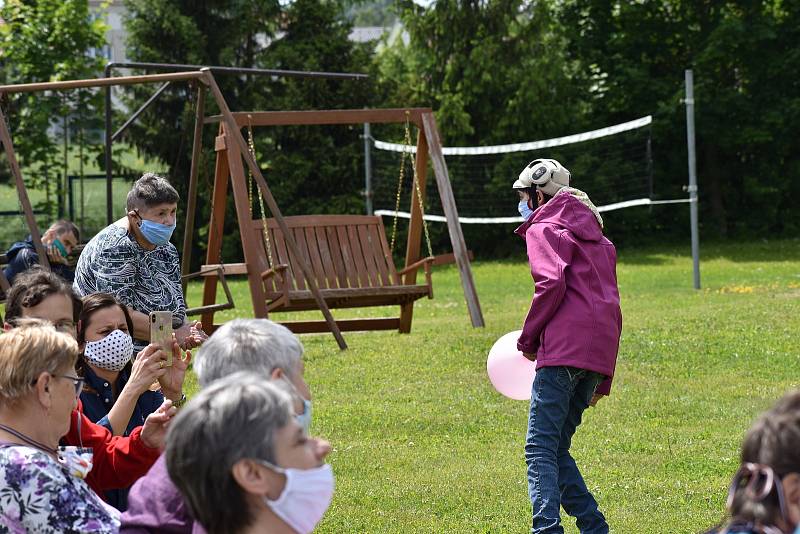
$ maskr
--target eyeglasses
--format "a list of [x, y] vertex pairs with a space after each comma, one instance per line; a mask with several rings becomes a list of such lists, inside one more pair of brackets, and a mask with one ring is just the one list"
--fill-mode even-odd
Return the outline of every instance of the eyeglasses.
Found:
[[[51, 375], [55, 378], [65, 378], [73, 381], [74, 386], [75, 390], [75, 396], [78, 397], [83, 388], [83, 386], [86, 378], [68, 375]], [[38, 380], [39, 379], [35, 379], [31, 382], [31, 386], [35, 386]]]
[[61, 378], [65, 378], [73, 381], [74, 386], [75, 390], [75, 395], [77, 398], [82, 390], [85, 379], [82, 377], [73, 376], [69, 375], [53, 375], [54, 377]]
[[73, 334], [75, 327], [75, 323], [71, 321], [65, 321], [63, 322], [59, 322], [55, 324], [54, 323], [54, 327], [59, 333]]

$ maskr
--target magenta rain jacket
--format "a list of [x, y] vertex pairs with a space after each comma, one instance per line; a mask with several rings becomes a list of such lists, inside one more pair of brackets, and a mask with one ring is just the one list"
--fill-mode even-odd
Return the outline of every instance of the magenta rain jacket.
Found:
[[514, 231], [525, 238], [531, 271], [535, 286], [534, 296], [517, 345], [520, 351], [537, 355], [537, 369], [549, 366], [570, 366], [597, 372], [608, 377], [597, 388], [596, 393], [608, 395], [614, 373], [622, 326], [622, 319], [616, 273], [616, 252], [612, 243], [604, 237], [599, 223], [592, 211], [571, 193], [563, 192], [536, 210], [530, 218]]

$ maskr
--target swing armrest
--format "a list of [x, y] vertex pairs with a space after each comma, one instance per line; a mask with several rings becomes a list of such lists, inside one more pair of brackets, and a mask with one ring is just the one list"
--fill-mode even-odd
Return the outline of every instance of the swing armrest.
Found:
[[289, 266], [286, 264], [281, 264], [273, 267], [261, 273], [261, 277], [263, 281], [265, 281], [270, 278], [274, 276], [280, 274], [282, 277], [284, 272]]
[[275, 284], [275, 288], [280, 290], [282, 294], [279, 300], [283, 300], [285, 305], [289, 303], [290, 282], [286, 272], [289, 266], [286, 264], [279, 264], [261, 273], [262, 282], [266, 283], [269, 280], [278, 275], [278, 279]]
[[225, 293], [227, 302], [222, 304], [212, 304], [186, 309], [186, 316], [210, 313], [235, 308], [235, 305], [232, 294], [226, 280], [224, 265], [220, 264], [219, 265], [207, 266], [199, 271], [181, 276], [182, 283], [186, 283], [190, 280], [201, 277], [217, 277]]
[[432, 299], [433, 295], [431, 271], [431, 266], [435, 260], [435, 257], [429, 256], [411, 264], [398, 272], [399, 277], [416, 270], [421, 266], [424, 268], [426, 283], [428, 290], [428, 299]]
[[409, 272], [418, 270], [421, 266], [424, 268], [426, 273], [429, 273], [431, 264], [435, 261], [436, 257], [430, 256], [419, 260], [407, 266], [398, 272], [398, 275], [402, 276]]

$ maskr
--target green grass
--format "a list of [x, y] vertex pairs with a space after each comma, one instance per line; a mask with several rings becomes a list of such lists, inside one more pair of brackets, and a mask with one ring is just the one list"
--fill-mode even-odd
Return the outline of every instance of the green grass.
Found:
[[[703, 291], [691, 290], [691, 261], [684, 250], [621, 252], [618, 273], [625, 320], [613, 395], [588, 412], [574, 439], [573, 453], [614, 532], [698, 532], [721, 519], [726, 486], [735, 470], [741, 437], [753, 418], [800, 381], [796, 334], [800, 329], [800, 240], [703, 247]], [[530, 518], [523, 453], [528, 403], [509, 400], [496, 393], [486, 377], [485, 362], [489, 348], [500, 335], [519, 328], [529, 305], [532, 285], [524, 257], [517, 262], [477, 262], [473, 269], [487, 327], [471, 329], [455, 268], [438, 269], [434, 275], [435, 299], [417, 302], [412, 333], [345, 333], [350, 349], [340, 353], [330, 335], [304, 336], [307, 378], [314, 397], [313, 434], [328, 438], [335, 448], [330, 457], [337, 479], [337, 494], [318, 532], [529, 532]], [[251, 314], [245, 283], [234, 282], [238, 310], [221, 315], [224, 319]], [[337, 318], [368, 314], [374, 310], [335, 311]], [[199, 286], [191, 287], [190, 303], [199, 304]], [[567, 532], [577, 532], [571, 519], [565, 518]]]

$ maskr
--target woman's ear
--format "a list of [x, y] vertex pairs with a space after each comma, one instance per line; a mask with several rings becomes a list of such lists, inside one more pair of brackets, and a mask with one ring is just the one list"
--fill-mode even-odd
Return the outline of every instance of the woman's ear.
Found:
[[52, 400], [51, 389], [53, 385], [52, 375], [46, 372], [42, 372], [38, 376], [33, 385], [34, 389], [36, 392], [38, 400], [44, 407], [49, 409], [52, 404]]
[[800, 525], [800, 473], [790, 473], [782, 478], [782, 484], [788, 516], [786, 519], [793, 525]]
[[282, 368], [277, 367], [272, 370], [270, 376], [272, 380], [277, 380], [283, 378], [285, 374]]
[[541, 190], [536, 189], [537, 204], [540, 206], [544, 204], [544, 195]]
[[274, 472], [252, 460], [248, 459], [241, 459], [232, 466], [232, 476], [245, 493], [261, 496], [266, 496], [272, 500], [277, 500], [284, 488], [286, 480], [285, 475]]

